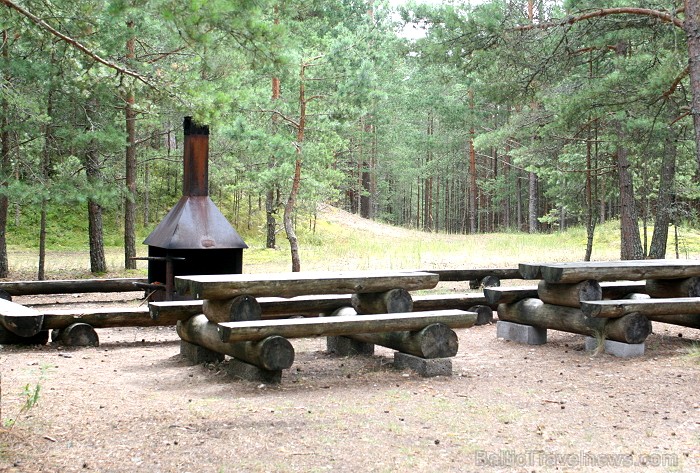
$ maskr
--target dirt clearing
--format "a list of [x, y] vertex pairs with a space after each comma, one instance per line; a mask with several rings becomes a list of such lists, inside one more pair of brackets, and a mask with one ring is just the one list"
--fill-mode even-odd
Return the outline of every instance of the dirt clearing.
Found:
[[[173, 328], [98, 329], [101, 344], [98, 348], [31, 347], [1, 346], [2, 420], [16, 419], [16, 426], [0, 433], [0, 472], [97, 472], [378, 471], [468, 471], [507, 472], [574, 471], [700, 471], [700, 400], [697, 395], [699, 361], [687, 353], [700, 338], [700, 331], [656, 323], [643, 357], [627, 359], [584, 352], [584, 336], [550, 331], [547, 345], [530, 347], [496, 339], [495, 324], [459, 330], [460, 346], [451, 377], [424, 378], [392, 368], [393, 351], [377, 347], [374, 357], [334, 357], [325, 353], [325, 339], [293, 340], [297, 360], [277, 386], [230, 379], [220, 364], [189, 366], [179, 355], [179, 340]], [[31, 390], [40, 385], [38, 404], [22, 413], [25, 386]], [[133, 307], [139, 300], [122, 302]]]

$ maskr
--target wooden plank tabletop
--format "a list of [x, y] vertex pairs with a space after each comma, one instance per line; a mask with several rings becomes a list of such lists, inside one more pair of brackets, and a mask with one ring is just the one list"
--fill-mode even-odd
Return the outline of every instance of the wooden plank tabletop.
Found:
[[676, 279], [700, 276], [700, 260], [626, 260], [624, 261], [607, 261], [556, 263], [524, 263], [519, 265], [520, 273], [527, 279], [542, 279], [551, 283], [575, 283], [590, 279], [601, 281], [608, 281], [623, 280], [636, 281], [650, 279]]
[[435, 273], [407, 271], [349, 271], [345, 272], [307, 272], [285, 273], [247, 274], [184, 276], [175, 276], [175, 286], [178, 294], [190, 294], [199, 299], [226, 299], [244, 295], [256, 297], [290, 297], [306, 295], [367, 293], [380, 292], [401, 288], [408, 291], [433, 288], [439, 283], [439, 276]]

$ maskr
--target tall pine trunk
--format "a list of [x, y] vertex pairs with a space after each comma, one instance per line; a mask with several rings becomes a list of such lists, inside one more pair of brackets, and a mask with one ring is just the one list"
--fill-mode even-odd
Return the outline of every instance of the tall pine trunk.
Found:
[[283, 220], [285, 231], [290, 245], [290, 249], [292, 265], [292, 272], [298, 272], [301, 270], [300, 265], [300, 258], [298, 240], [296, 235], [293, 217], [301, 182], [301, 173], [303, 162], [303, 147], [305, 135], [306, 118], [307, 100], [305, 92], [305, 72], [308, 64], [302, 63], [300, 70], [299, 103], [299, 120], [297, 126], [296, 156], [291, 190], [285, 205]]
[[[47, 98], [47, 114], [48, 120], [44, 127], [44, 144], [40, 168], [43, 188], [47, 187], [51, 178], [51, 171], [52, 161], [51, 156], [53, 143], [52, 126], [51, 119], [53, 112], [53, 103], [54, 85], [50, 82]], [[46, 253], [47, 215], [48, 197], [46, 196], [42, 199], [40, 211], [39, 248], [39, 256], [37, 278], [39, 280], [45, 280]], [[55, 62], [52, 54], [51, 63]]]
[[[10, 113], [9, 104], [4, 93], [0, 102], [0, 179], [2, 179], [2, 187], [7, 187], [9, 183], [11, 169], [10, 152], [10, 142], [9, 119]], [[7, 251], [7, 244], [6, 235], [8, 219], [9, 201], [8, 197], [3, 193], [0, 197], [0, 278], [7, 278], [9, 274], [9, 265]], [[2, 50], [0, 55], [6, 65], [9, 63], [9, 51], [8, 34], [7, 30], [3, 30], [0, 35], [0, 39]], [[3, 82], [2, 87], [10, 88], [10, 79], [7, 71], [2, 71]]]
[[678, 115], [678, 106], [669, 98], [667, 101], [670, 123], [664, 144], [664, 151], [661, 165], [659, 185], [659, 193], [657, 201], [655, 221], [653, 234], [649, 252], [649, 258], [656, 259], [661, 259], [665, 258], [667, 245], [669, 225], [670, 225], [673, 211], [673, 201], [675, 193], [675, 179], [677, 152], [676, 145], [677, 131], [673, 124]]
[[620, 204], [621, 260], [634, 260], [643, 258], [643, 251], [639, 229], [634, 190], [627, 149], [623, 143], [624, 137], [622, 131], [622, 127], [619, 122], [616, 126], [618, 130], [618, 139], [619, 143], [616, 155], [616, 161], [618, 176]]
[[538, 221], [537, 219], [539, 202], [538, 199], [538, 182], [537, 175], [533, 172], [528, 172], [528, 233], [536, 233], [538, 230]]
[[[91, 273], [103, 273], [107, 271], [107, 266], [105, 256], [104, 247], [102, 213], [102, 207], [91, 195], [88, 199], [88, 224]], [[98, 143], [96, 139], [92, 138], [88, 144], [85, 153], [84, 163], [87, 180], [91, 191], [97, 187], [101, 180], [101, 174], [99, 165], [98, 150]], [[94, 125], [97, 106], [97, 101], [93, 99], [87, 104], [86, 109], [88, 120], [88, 124], [86, 130], [89, 134], [95, 132]]]
[[693, 120], [695, 134], [697, 174], [700, 175], [700, 3], [696, 0], [684, 0], [684, 10], [685, 18], [683, 24], [683, 29], [686, 35], [688, 47], [689, 59], [689, 69], [690, 85], [692, 98], [691, 109], [691, 113]]
[[[135, 123], [136, 115], [134, 107], [135, 101], [133, 86], [129, 86], [126, 93], [124, 113], [125, 113], [126, 144], [125, 157], [125, 173], [126, 195], [124, 201], [124, 235], [125, 269], [136, 269], [136, 253], [135, 232], [136, 210], [136, 144]], [[133, 35], [126, 41], [127, 61], [135, 59], [135, 39]], [[134, 27], [134, 20], [128, 20], [127, 25], [131, 31]]]

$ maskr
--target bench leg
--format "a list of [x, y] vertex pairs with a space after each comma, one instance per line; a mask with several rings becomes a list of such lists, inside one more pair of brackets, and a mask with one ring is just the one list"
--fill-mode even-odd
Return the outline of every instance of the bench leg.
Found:
[[270, 384], [278, 384], [281, 382], [282, 370], [269, 370], [261, 368], [239, 360], [235, 358], [231, 358], [226, 365], [226, 370], [229, 376], [239, 379]]
[[374, 355], [374, 344], [357, 341], [347, 337], [341, 336], [331, 336], [327, 338], [327, 351], [332, 354], [340, 356]]
[[394, 367], [399, 370], [410, 369], [423, 377], [448, 376], [452, 376], [452, 363], [450, 358], [435, 358], [427, 359], [404, 353], [398, 352], [394, 352]]
[[220, 362], [224, 360], [225, 355], [208, 349], [198, 345], [182, 340], [180, 341], [180, 355], [193, 365], [214, 362]]

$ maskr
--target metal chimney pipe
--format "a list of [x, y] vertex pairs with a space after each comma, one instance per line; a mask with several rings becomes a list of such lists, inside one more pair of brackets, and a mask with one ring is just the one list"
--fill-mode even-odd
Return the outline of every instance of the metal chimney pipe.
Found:
[[183, 125], [184, 131], [183, 182], [183, 196], [208, 196], [208, 173], [209, 129], [207, 125], [199, 126], [193, 121], [192, 117], [185, 117]]

